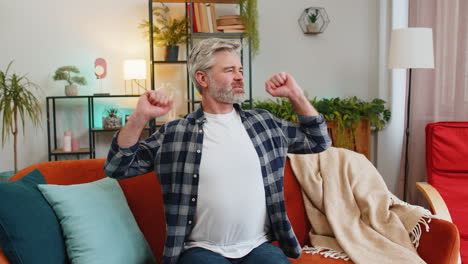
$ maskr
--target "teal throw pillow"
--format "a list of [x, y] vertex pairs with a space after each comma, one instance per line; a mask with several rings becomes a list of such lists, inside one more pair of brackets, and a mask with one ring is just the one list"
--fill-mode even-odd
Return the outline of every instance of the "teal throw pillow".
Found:
[[89, 183], [73, 185], [38, 185], [39, 189], [55, 211], [63, 231], [67, 252], [71, 262], [75, 264], [87, 264], [100, 263], [127, 264], [156, 263], [149, 246], [138, 226], [136, 221], [129, 208], [124, 194], [116, 180], [109, 178], [104, 179]]
[[60, 226], [57, 218], [53, 210], [37, 188], [37, 184], [45, 184], [46, 182], [42, 174], [37, 169], [32, 171], [20, 179], [16, 181], [0, 183], [0, 247], [6, 256], [12, 264], [47, 263], [68, 263], [65, 246]]

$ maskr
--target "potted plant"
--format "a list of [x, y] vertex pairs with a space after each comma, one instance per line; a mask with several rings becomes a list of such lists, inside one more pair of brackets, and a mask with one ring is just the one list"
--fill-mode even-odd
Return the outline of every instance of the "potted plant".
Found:
[[312, 9], [312, 12], [309, 13], [308, 16], [310, 22], [307, 26], [308, 31], [312, 33], [315, 33], [320, 32], [320, 29], [318, 24], [317, 23], [319, 12], [319, 10], [317, 9]]
[[77, 96], [78, 94], [78, 89], [75, 83], [81, 85], [86, 85], [87, 83], [86, 79], [84, 77], [80, 76], [72, 76], [72, 73], [78, 74], [80, 72], [78, 68], [74, 66], [64, 66], [57, 69], [53, 78], [56, 82], [62, 80], [67, 81], [68, 85], [66, 86], [65, 87], [65, 94], [68, 96]]
[[[1, 135], [2, 143], [2, 149], [11, 133], [13, 136], [14, 174], [18, 171], [17, 146], [17, 141], [19, 126], [21, 124], [23, 128], [23, 136], [24, 134], [25, 121], [28, 116], [31, 121], [36, 126], [40, 124], [41, 114], [41, 108], [38, 100], [31, 90], [38, 89], [38, 86], [32, 82], [24, 75], [18, 75], [14, 73], [10, 74], [9, 72], [12, 61], [8, 65], [5, 71], [0, 71], [0, 112], [2, 123]], [[22, 123], [19, 123], [19, 118]]]
[[[188, 28], [189, 22], [187, 17], [180, 19], [174, 19], [169, 16], [170, 8], [163, 3], [159, 6], [153, 7], [153, 15], [156, 16], [156, 23], [153, 24], [153, 40], [155, 45], [161, 47], [166, 47], [165, 61], [177, 61], [179, 48], [178, 44], [185, 44], [188, 36]], [[149, 39], [150, 35], [150, 24], [148, 20], [142, 20], [144, 21], [138, 26], [146, 31], [144, 33]]]
[[[325, 117], [334, 146], [350, 149], [365, 154], [368, 158], [370, 155], [370, 130], [378, 131], [384, 128], [391, 116], [391, 112], [385, 107], [385, 101], [380, 99], [375, 99], [369, 102], [360, 99], [354, 96], [349, 98], [326, 98], [320, 99], [314, 98], [311, 102], [317, 110]], [[274, 100], [254, 100], [253, 107], [267, 110], [273, 114], [279, 117], [292, 122], [297, 122], [297, 117], [294, 109], [289, 100], [283, 98]]]
[[122, 124], [122, 118], [118, 117], [119, 109], [116, 107], [111, 107], [107, 109], [106, 110], [106, 117], [103, 117], [103, 128], [106, 129], [112, 129], [121, 128]]

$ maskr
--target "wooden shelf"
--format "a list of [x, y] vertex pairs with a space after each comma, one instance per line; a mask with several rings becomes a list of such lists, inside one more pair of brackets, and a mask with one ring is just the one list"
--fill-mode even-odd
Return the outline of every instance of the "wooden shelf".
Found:
[[[119, 130], [123, 127], [119, 128], [93, 128], [89, 130], [92, 132], [114, 132]], [[160, 122], [156, 122], [155, 126], [157, 127], [162, 125], [166, 123], [161, 121]], [[150, 127], [145, 125], [144, 130], [150, 130]]]
[[187, 62], [186, 60], [182, 60], [180, 61], [153, 61], [153, 63], [158, 64], [186, 64]]
[[[236, 0], [192, 0], [193, 3], [212, 3], [229, 4], [238, 4], [238, 1]], [[174, 3], [190, 3], [190, 0], [153, 0], [151, 1], [155, 2]]]
[[210, 33], [200, 32], [196, 32], [191, 34], [193, 35], [191, 36], [200, 38], [209, 37], [228, 38], [242, 38], [244, 37], [244, 33], [230, 33], [218, 32]]
[[80, 150], [78, 151], [73, 151], [67, 152], [62, 150], [64, 149], [57, 149], [51, 152], [52, 155], [69, 155], [84, 154], [88, 154], [90, 153], [90, 149], [88, 148], [80, 148]]

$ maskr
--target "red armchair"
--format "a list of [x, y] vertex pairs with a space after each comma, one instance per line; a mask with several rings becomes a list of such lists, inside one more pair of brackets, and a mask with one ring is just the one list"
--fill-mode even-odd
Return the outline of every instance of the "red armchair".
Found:
[[460, 236], [460, 248], [461, 258], [463, 263], [468, 263], [468, 174], [468, 122], [439, 122], [437, 123], [429, 123], [426, 127], [426, 153], [427, 183], [417, 183], [417, 187], [423, 192], [430, 204], [434, 213], [440, 216], [445, 220], [453, 222], [457, 226]]

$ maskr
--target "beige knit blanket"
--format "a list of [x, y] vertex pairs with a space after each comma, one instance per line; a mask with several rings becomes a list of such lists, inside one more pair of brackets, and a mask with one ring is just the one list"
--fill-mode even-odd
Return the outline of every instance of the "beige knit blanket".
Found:
[[431, 219], [430, 212], [421, 207], [410, 205], [401, 201], [388, 190], [381, 176], [373, 165], [365, 156], [349, 150], [337, 148], [329, 148], [328, 150], [318, 154], [298, 155], [288, 154], [293, 171], [301, 186], [306, 212], [311, 225], [309, 235], [312, 247], [304, 247], [304, 253], [321, 254], [327, 257], [350, 259], [357, 264], [366, 264], [373, 263], [384, 264], [425, 263], [418, 255], [416, 250], [421, 233], [421, 224], [429, 231], [425, 218]]

